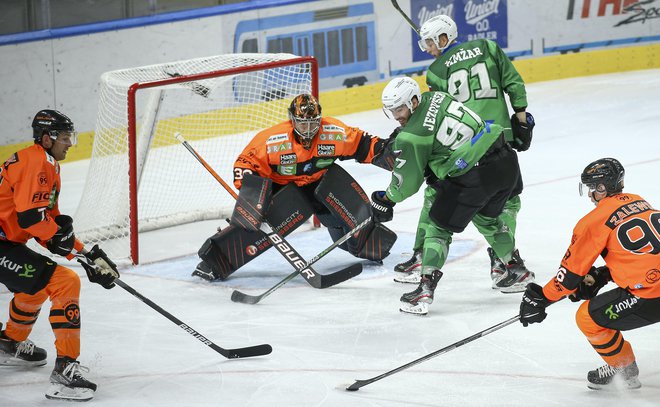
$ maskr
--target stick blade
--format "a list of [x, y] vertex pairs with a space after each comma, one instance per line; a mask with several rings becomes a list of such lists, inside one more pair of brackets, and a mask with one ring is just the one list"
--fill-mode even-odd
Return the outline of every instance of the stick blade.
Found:
[[361, 263], [356, 263], [348, 267], [333, 273], [320, 276], [321, 282], [319, 287], [314, 287], [322, 289], [328, 288], [348, 280], [358, 275], [363, 271], [363, 267]]
[[260, 345], [242, 348], [232, 349], [227, 349], [227, 358], [232, 359], [252, 357], [259, 356], [267, 355], [271, 353], [272, 349], [271, 345], [267, 344]]
[[247, 294], [241, 292], [235, 289], [232, 293], [231, 297], [231, 301], [239, 303], [250, 304], [256, 304], [260, 301], [261, 297], [262, 296], [254, 296]]
[[356, 391], [360, 389], [363, 386], [369, 383], [365, 380], [356, 380], [354, 383], [347, 387], [346, 386], [346, 391]]

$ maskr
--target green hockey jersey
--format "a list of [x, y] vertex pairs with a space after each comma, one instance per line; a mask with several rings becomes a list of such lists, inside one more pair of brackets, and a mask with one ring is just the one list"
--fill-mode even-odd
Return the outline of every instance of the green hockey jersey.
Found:
[[430, 90], [446, 92], [481, 116], [484, 121], [490, 121], [501, 126], [505, 129], [506, 140], [512, 141], [510, 117], [505, 97], [505, 93], [509, 95], [510, 103], [515, 111], [520, 111], [527, 107], [527, 101], [526, 92], [523, 80], [503, 50], [494, 41], [483, 39], [478, 39], [467, 42], [455, 44], [444, 51], [429, 67], [426, 80]]
[[394, 151], [401, 151], [395, 162], [390, 184], [386, 192], [388, 198], [394, 202], [400, 202], [417, 192], [424, 180], [426, 166], [440, 179], [462, 175], [473, 167], [503, 132], [502, 126], [487, 124], [473, 111], [444, 92], [424, 92], [419, 104], [397, 136], [394, 143]]

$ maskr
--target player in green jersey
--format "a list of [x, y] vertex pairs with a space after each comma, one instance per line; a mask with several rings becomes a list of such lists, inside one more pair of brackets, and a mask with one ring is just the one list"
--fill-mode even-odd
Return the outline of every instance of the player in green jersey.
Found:
[[445, 92], [421, 92], [416, 82], [408, 77], [394, 78], [384, 89], [382, 98], [385, 111], [403, 127], [394, 140], [393, 150], [399, 154], [395, 162], [391, 181], [386, 191], [376, 191], [371, 195], [374, 221], [385, 222], [392, 219], [394, 205], [415, 194], [424, 182], [425, 172], [430, 171], [437, 180], [433, 185], [436, 195], [428, 210], [429, 222], [425, 228], [422, 259], [421, 281], [417, 289], [402, 296], [401, 312], [425, 315], [428, 311], [428, 304], [432, 303], [434, 290], [442, 274], [441, 269], [446, 260], [453, 233], [461, 233], [470, 221], [478, 221], [484, 226], [482, 231], [499, 257], [508, 261], [512, 258], [515, 243], [512, 234], [498, 217], [517, 182], [519, 175], [517, 157], [505, 139], [502, 126], [484, 122], [478, 115]]
[[[493, 41], [481, 39], [460, 43], [457, 40], [458, 33], [456, 23], [446, 15], [440, 15], [427, 20], [420, 29], [420, 48], [436, 57], [427, 72], [427, 82], [430, 90], [447, 92], [481, 116], [485, 121], [498, 124], [504, 128], [506, 139], [516, 150], [523, 151], [529, 149], [534, 123], [532, 115], [525, 112], [527, 105], [526, 91], [523, 80], [509, 59], [498, 45]], [[524, 291], [526, 284], [533, 281], [533, 273], [527, 274], [525, 266], [517, 250], [510, 261], [506, 264], [497, 257], [493, 249], [489, 246], [488, 251], [491, 262], [492, 287], [506, 293]], [[428, 222], [428, 204], [424, 204], [419, 223], [420, 223], [414, 245], [413, 258], [394, 267], [397, 275], [394, 281], [405, 282], [416, 282], [419, 268], [424, 229], [423, 224]], [[519, 181], [500, 216], [504, 223], [515, 235], [517, 215], [521, 207], [520, 196], [523, 188], [522, 177]], [[436, 192], [431, 188], [425, 190], [425, 202], [433, 202]], [[506, 93], [515, 112], [510, 118], [505, 95]], [[515, 268], [520, 272], [513, 274], [507, 273], [507, 268]], [[526, 281], [519, 281], [521, 275], [529, 275]], [[477, 229], [483, 233], [480, 223], [474, 222]]]

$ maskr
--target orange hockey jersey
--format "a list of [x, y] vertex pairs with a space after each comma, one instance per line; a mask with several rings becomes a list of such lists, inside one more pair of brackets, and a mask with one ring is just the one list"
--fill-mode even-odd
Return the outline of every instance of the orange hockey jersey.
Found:
[[[58, 229], [57, 225], [53, 218], [60, 214], [58, 207], [58, 200], [61, 184], [59, 163], [40, 145], [35, 144], [13, 154], [0, 168], [0, 239], [23, 244], [33, 237], [45, 242], [52, 238]], [[82, 249], [83, 245], [76, 240], [75, 249]]]
[[330, 117], [323, 117], [318, 133], [314, 138], [310, 149], [306, 150], [295, 139], [293, 126], [290, 121], [284, 122], [260, 132], [253, 138], [236, 160], [234, 166], [234, 185], [240, 189], [244, 173], [250, 173], [272, 179], [275, 183], [283, 185], [293, 182], [299, 186], [310, 184], [320, 179], [329, 167], [336, 160], [354, 159], [363, 163], [371, 163], [374, 156], [374, 148], [380, 139], [354, 127], [350, 127], [338, 120]]
[[578, 282], [587, 274], [597, 257], [601, 255], [610, 271], [613, 281], [619, 286], [642, 298], [660, 298], [660, 213], [641, 197], [634, 194], [622, 193], [599, 200], [597, 207], [580, 220], [574, 229], [571, 243], [563, 258], [557, 276], [545, 285], [543, 291], [547, 298], [554, 301], [575, 291], [566, 287], [568, 281]]

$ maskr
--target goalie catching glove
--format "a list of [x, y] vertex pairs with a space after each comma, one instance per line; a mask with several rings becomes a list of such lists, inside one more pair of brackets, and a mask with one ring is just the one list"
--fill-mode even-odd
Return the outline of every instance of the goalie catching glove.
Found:
[[98, 245], [94, 245], [92, 249], [88, 252], [80, 253], [76, 256], [78, 261], [85, 270], [88, 277], [91, 282], [99, 284], [108, 290], [115, 286], [114, 280], [120, 277], [115, 263], [110, 260], [106, 254]]

